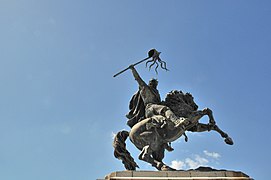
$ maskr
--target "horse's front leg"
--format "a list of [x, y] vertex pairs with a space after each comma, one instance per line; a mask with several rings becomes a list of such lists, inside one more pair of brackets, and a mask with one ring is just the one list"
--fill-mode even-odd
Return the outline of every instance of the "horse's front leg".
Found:
[[189, 130], [189, 131], [196, 132], [202, 132], [209, 131], [213, 130], [217, 132], [221, 135], [222, 139], [223, 137], [225, 142], [226, 143], [230, 145], [233, 145], [233, 141], [228, 135], [228, 134], [223, 131], [216, 125], [211, 126], [208, 124], [199, 123], [190, 129]]
[[209, 124], [214, 126], [215, 125], [215, 121], [211, 110], [208, 108], [206, 108], [202, 110], [194, 111], [192, 112], [189, 118], [188, 118], [192, 126], [194, 123], [194, 125], [198, 123], [198, 122], [203, 116], [208, 115], [209, 119]]
[[203, 108], [203, 112], [209, 117], [209, 121], [208, 125], [211, 127], [215, 126], [216, 122], [215, 122], [212, 110], [208, 108], [205, 108], [204, 110]]
[[233, 141], [228, 135], [228, 134], [223, 131], [216, 125], [212, 127], [212, 130], [214, 130], [218, 132], [223, 138], [226, 138], [224, 140], [227, 144], [232, 145], [233, 145]]
[[198, 123], [194, 126], [187, 130], [194, 132], [200, 132], [209, 131], [213, 130], [217, 132], [223, 137], [225, 142], [230, 145], [233, 145], [233, 141], [228, 135], [228, 134], [223, 131], [217, 126], [213, 116], [212, 110], [208, 108], [206, 108], [201, 111], [194, 112], [194, 117], [200, 118], [205, 115], [207, 115], [209, 118], [209, 122], [208, 124]]
[[225, 142], [230, 145], [233, 145], [233, 141], [228, 135], [228, 134], [223, 131], [217, 126], [213, 116], [212, 110], [208, 108], [206, 108], [202, 111], [206, 111], [207, 114], [209, 118], [208, 128], [209, 132], [211, 130], [213, 130], [217, 132], [224, 138], [225, 138]]

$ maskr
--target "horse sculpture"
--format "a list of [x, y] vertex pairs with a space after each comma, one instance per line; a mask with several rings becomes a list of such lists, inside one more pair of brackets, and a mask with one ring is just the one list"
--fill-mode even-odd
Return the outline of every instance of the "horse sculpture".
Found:
[[[201, 132], [214, 130], [219, 133], [224, 139], [227, 144], [232, 145], [233, 143], [232, 139], [216, 125], [212, 112], [208, 107], [202, 110], [198, 110], [198, 107], [194, 100], [193, 96], [189, 93], [185, 93], [176, 90], [168, 93], [165, 99], [161, 104], [169, 108], [179, 118], [171, 122], [164, 116], [155, 114], [140, 121], [133, 126], [130, 131], [121, 131], [116, 134], [113, 144], [115, 157], [121, 160], [127, 170], [135, 170], [138, 166], [128, 151], [127, 152], [125, 141], [129, 137], [131, 141], [141, 152], [139, 155], [139, 159], [149, 163], [157, 169], [162, 171], [169, 170], [176, 170], [163, 163], [163, 161], [165, 150], [171, 151], [173, 150], [168, 144], [176, 140], [186, 133], [184, 131]], [[210, 118], [208, 124], [199, 123], [199, 120], [206, 115]], [[187, 122], [179, 126], [174, 126], [174, 124], [181, 124], [177, 121], [183, 121]], [[169, 124], [173, 122], [173, 126]]]

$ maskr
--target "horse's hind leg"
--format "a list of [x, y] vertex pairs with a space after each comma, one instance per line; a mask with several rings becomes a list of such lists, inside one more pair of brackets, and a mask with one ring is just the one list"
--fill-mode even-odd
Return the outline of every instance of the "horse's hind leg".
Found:
[[138, 158], [141, 160], [144, 160], [144, 162], [146, 158], [147, 160], [147, 155], [148, 157], [151, 153], [149, 146], [148, 144], [146, 147], [145, 145], [142, 149], [141, 153], [140, 153]]
[[162, 164], [162, 168], [161, 166], [160, 170], [164, 171], [168, 171], [177, 170], [170, 167], [163, 163], [163, 161], [165, 149], [168, 146], [167, 143], [166, 143], [162, 145], [161, 144], [160, 148], [152, 153], [152, 156], [156, 161], [161, 163]]
[[148, 146], [144, 146], [139, 156], [139, 159], [149, 163], [153, 166], [157, 168], [159, 170], [161, 169], [162, 165], [163, 164], [160, 164], [151, 157], [152, 151], [150, 147], [150, 145], [146, 145]]
[[[156, 153], [151, 149], [150, 145], [148, 145], [144, 147], [143, 148], [139, 156], [139, 159], [149, 163], [154, 167], [159, 170], [164, 170], [163, 168], [167, 167], [166, 166], [162, 161], [157, 160], [151, 156]], [[163, 155], [161, 157], [163, 160]]]

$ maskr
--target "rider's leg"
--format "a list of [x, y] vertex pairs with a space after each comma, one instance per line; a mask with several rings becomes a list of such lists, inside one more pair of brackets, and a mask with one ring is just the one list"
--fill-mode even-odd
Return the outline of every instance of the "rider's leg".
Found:
[[167, 106], [166, 109], [164, 113], [165, 117], [170, 120], [174, 122], [175, 124], [174, 128], [175, 127], [179, 127], [180, 125], [184, 126], [182, 125], [187, 125], [191, 122], [186, 118], [182, 118], [184, 117], [178, 118]]
[[152, 104], [148, 104], [146, 107], [146, 113], [145, 115], [148, 119], [148, 117], [151, 117], [155, 115], [160, 115], [164, 116], [164, 117], [172, 122], [174, 123], [168, 123], [168, 127], [169, 129], [173, 129], [182, 125], [188, 125], [189, 123], [188, 119], [184, 118], [178, 118], [169, 107], [162, 105]]

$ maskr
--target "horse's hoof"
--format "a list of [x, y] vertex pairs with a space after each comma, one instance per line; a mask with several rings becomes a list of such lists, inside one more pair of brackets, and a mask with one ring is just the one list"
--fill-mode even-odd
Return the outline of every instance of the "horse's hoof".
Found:
[[232, 139], [230, 137], [227, 137], [227, 139], [226, 137], [224, 141], [227, 143], [225, 144], [233, 145], [234, 144]]
[[164, 165], [161, 167], [161, 171], [175, 171], [177, 170], [166, 165]]

